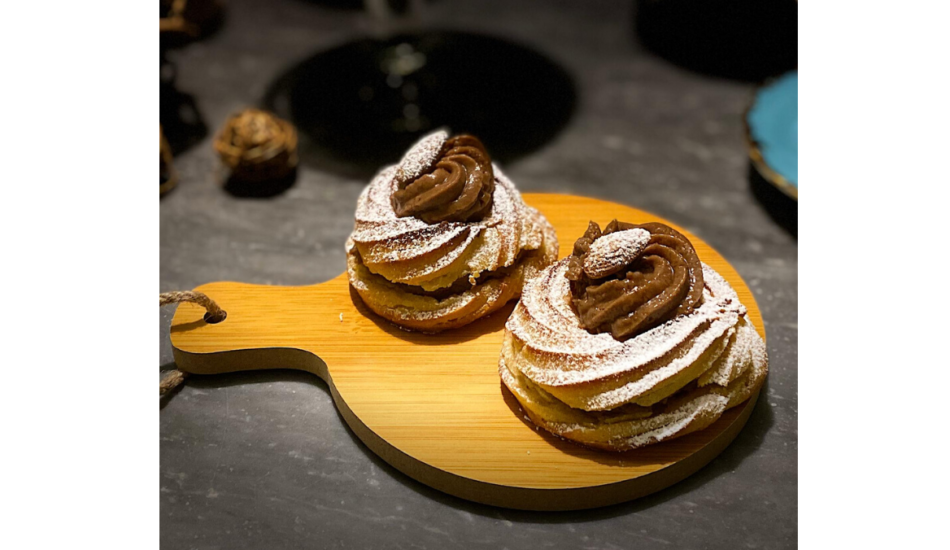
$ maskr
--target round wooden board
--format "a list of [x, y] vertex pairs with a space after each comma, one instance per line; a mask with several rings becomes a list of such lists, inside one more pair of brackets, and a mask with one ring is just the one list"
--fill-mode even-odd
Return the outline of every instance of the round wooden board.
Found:
[[[528, 510], [570, 510], [596, 507], [634, 499], [674, 484], [708, 463], [731, 442], [751, 414], [757, 396], [730, 410], [711, 427], [678, 439], [625, 453], [612, 453], [584, 448], [534, 428], [500, 382], [497, 369], [504, 324], [514, 305], [461, 329], [431, 336], [403, 331], [369, 312], [350, 288], [345, 274], [325, 283], [302, 287], [278, 287], [226, 282], [213, 283], [197, 288], [214, 299], [228, 312], [227, 319], [215, 325], [203, 321], [203, 309], [193, 304], [180, 304], [172, 323], [171, 336], [178, 368], [189, 373], [208, 374], [254, 369], [291, 368], [309, 371], [323, 378], [348, 425], [370, 449], [405, 474], [444, 492], [481, 503]], [[758, 332], [764, 337], [762, 318], [750, 290], [731, 266], [709, 246], [676, 225], [640, 210], [600, 200], [555, 194], [525, 194], [525, 201], [543, 212], [558, 231], [561, 258], [568, 253], [591, 219], [603, 225], [615, 218], [634, 223], [661, 221], [688, 235], [702, 260], [724, 276], [737, 292]]]

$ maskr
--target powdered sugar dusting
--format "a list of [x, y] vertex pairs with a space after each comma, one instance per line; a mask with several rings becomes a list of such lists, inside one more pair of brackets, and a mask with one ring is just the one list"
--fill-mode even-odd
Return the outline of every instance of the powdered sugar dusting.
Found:
[[569, 282], [564, 275], [568, 261], [563, 260], [541, 273], [526, 289], [521, 301], [506, 324], [507, 329], [532, 353], [532, 361], [525, 365], [524, 373], [536, 382], [547, 385], [566, 385], [587, 382], [634, 369], [659, 358], [677, 348], [701, 326], [710, 322], [712, 313], [718, 314], [718, 301], [710, 298], [694, 313], [672, 320], [624, 342], [617, 341], [609, 333], [591, 334], [581, 327], [569, 301], [570, 293]]
[[597, 238], [591, 245], [583, 266], [584, 270], [588, 276], [595, 279], [603, 277], [616, 272], [623, 267], [632, 263], [649, 243], [651, 235], [647, 230], [640, 228], [636, 228], [628, 230], [618, 231]]
[[[415, 231], [395, 236], [380, 242], [366, 241], [361, 241], [363, 258], [364, 262], [369, 264], [398, 262], [404, 259], [414, 257], [448, 245], [454, 240], [461, 238], [467, 238], [474, 232], [468, 227], [457, 227], [450, 231], [444, 230], [447, 228], [437, 225], [425, 227]], [[480, 228], [475, 228], [474, 234], [478, 234]]]
[[[617, 341], [608, 334], [591, 334], [582, 328], [570, 304], [569, 283], [565, 277], [566, 261], [562, 260], [549, 268], [527, 286], [521, 301], [506, 324], [508, 335], [505, 354], [510, 364], [534, 383], [556, 394], [570, 394], [578, 401], [570, 403], [586, 410], [607, 410], [641, 398], [663, 383], [686, 384], [690, 379], [681, 380], [683, 372], [695, 366], [701, 356], [709, 367], [742, 372], [751, 360], [760, 360], [765, 352], [754, 358], [746, 345], [726, 347], [732, 332], [746, 313], [734, 291], [722, 277], [707, 265], [703, 265], [705, 283], [703, 304], [693, 313], [679, 317], [623, 342]], [[750, 334], [761, 343], [754, 329]], [[696, 371], [694, 378], [704, 373]]]
[[[465, 232], [464, 240], [458, 245], [448, 250], [445, 254], [431, 262], [425, 262], [418, 265], [409, 266], [405, 269], [400, 271], [399, 276], [393, 278], [406, 283], [419, 282], [422, 287], [428, 289], [434, 289], [445, 285], [431, 284], [425, 284], [435, 278], [445, 278], [449, 284], [458, 278], [457, 273], [443, 273], [454, 263], [460, 259], [480, 235], [483, 228], [474, 228], [474, 230]], [[406, 248], [400, 249], [403, 251], [414, 248], [436, 249], [429, 243], [421, 243], [413, 242]], [[366, 262], [367, 267], [372, 270], [377, 265]], [[391, 250], [387, 250], [387, 256], [391, 257], [396, 255]]]
[[755, 351], [760, 343], [764, 344], [749, 321], [747, 316], [743, 316], [732, 332], [729, 344], [726, 350], [711, 369], [698, 378], [697, 382], [701, 386], [712, 384], [723, 386], [727, 385], [741, 376], [757, 361], [761, 361], [764, 356], [756, 356]]
[[414, 180], [430, 170], [438, 158], [443, 147], [449, 136], [445, 130], [439, 130], [422, 138], [409, 149], [397, 166], [395, 177], [398, 183], [402, 183]]
[[529, 208], [529, 213], [543, 234], [542, 244], [538, 250], [529, 252], [503, 277], [493, 277], [478, 283], [466, 290], [437, 299], [433, 297], [414, 294], [392, 283], [384, 277], [372, 273], [364, 263], [351, 240], [347, 241], [347, 272], [350, 283], [370, 309], [401, 327], [430, 332], [458, 327], [490, 313], [520, 295], [524, 280], [532, 277], [556, 259], [558, 244], [553, 227], [535, 210]]
[[[371, 270], [392, 281], [418, 285], [429, 290], [446, 286], [462, 276], [474, 275], [512, 265], [522, 250], [535, 250], [541, 245], [541, 227], [531, 220], [538, 216], [536, 211], [526, 206], [516, 188], [497, 166], [493, 166], [495, 177], [492, 211], [485, 219], [473, 222], [446, 222], [431, 225], [414, 217], [397, 218], [390, 199], [397, 186], [397, 174], [403, 167], [396, 166], [383, 169], [362, 192], [357, 203], [355, 227], [350, 237]], [[420, 261], [424, 257], [426, 266], [412, 266], [413, 262]], [[469, 235], [462, 239], [463, 232]]]
[[[644, 405], [651, 404], [660, 399], [649, 395], [661, 384], [670, 381], [696, 363], [705, 351], [715, 347], [729, 327], [737, 321], [736, 316], [732, 314], [713, 322], [708, 329], [701, 331], [693, 338], [688, 339], [683, 345], [684, 350], [669, 362], [659, 361], [663, 365], [650, 370], [640, 377], [621, 385], [607, 387], [591, 393], [582, 393], [578, 398], [579, 404], [586, 410], [596, 411], [612, 409], [629, 402], [633, 402]], [[681, 380], [683, 386], [690, 380]], [[719, 353], [724, 346], [719, 346]]]
[[[703, 395], [673, 411], [651, 418], [647, 424], [651, 429], [631, 437], [625, 441], [625, 446], [636, 448], [666, 440], [706, 426], [710, 424], [725, 411], [728, 399], [722, 396], [714, 394]], [[696, 425], [699, 418], [709, 419], [702, 425]]]
[[763, 382], [769, 368], [765, 344], [752, 325], [733, 288], [709, 266], [703, 265], [705, 285], [701, 308], [621, 343], [606, 334], [591, 335], [582, 329], [570, 305], [570, 291], [564, 275], [566, 260], [549, 267], [526, 288], [522, 299], [507, 323], [499, 364], [499, 376], [534, 423], [559, 436], [599, 448], [623, 451], [674, 438], [711, 426], [727, 409], [746, 401]]
[[670, 406], [632, 408], [628, 407], [612, 411], [590, 413], [567, 406], [524, 377], [522, 373], [511, 367], [504, 354], [499, 361], [499, 374], [504, 384], [517, 399], [531, 421], [556, 435], [582, 443], [616, 451], [622, 451], [637, 448], [682, 436], [707, 427], [717, 420], [727, 409], [745, 401], [762, 382], [767, 372], [767, 360], [759, 361], [741, 377], [728, 386], [692, 387], [683, 390], [670, 399]]

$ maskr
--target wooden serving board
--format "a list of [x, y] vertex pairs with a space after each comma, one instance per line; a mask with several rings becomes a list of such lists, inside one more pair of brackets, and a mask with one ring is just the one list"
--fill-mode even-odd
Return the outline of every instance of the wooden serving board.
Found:
[[[515, 303], [464, 328], [431, 336], [403, 331], [371, 313], [350, 288], [345, 273], [332, 280], [311, 286], [282, 287], [220, 282], [198, 287], [228, 312], [222, 323], [207, 324], [201, 306], [181, 303], [172, 322], [171, 337], [178, 368], [193, 374], [210, 374], [257, 369], [288, 368], [306, 370], [326, 380], [336, 404], [349, 426], [370, 449], [403, 473], [441, 491], [480, 503], [529, 510], [565, 510], [591, 508], [634, 499], [674, 484], [708, 463], [733, 440], [752, 412], [757, 396], [730, 410], [711, 427], [679, 439], [620, 454], [588, 449], [533, 428], [500, 381], [497, 370], [504, 325]], [[662, 221], [689, 236], [700, 258], [724, 276], [736, 290], [758, 332], [765, 337], [762, 318], [750, 290], [727, 261], [709, 246], [676, 225], [637, 209], [599, 200], [555, 194], [525, 194], [524, 200], [544, 213], [557, 230], [561, 257], [566, 256], [591, 219], [603, 226], [614, 218], [633, 223]]]

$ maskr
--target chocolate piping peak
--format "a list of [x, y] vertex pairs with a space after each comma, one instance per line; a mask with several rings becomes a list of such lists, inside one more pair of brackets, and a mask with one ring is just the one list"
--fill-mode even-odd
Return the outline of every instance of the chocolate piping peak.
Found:
[[419, 177], [432, 168], [449, 137], [448, 132], [444, 130], [439, 130], [422, 138], [409, 149], [396, 167], [395, 179], [400, 188]]
[[570, 281], [571, 301], [581, 327], [593, 334], [608, 332], [617, 340], [624, 341], [677, 317], [690, 314], [702, 304], [704, 284], [702, 266], [693, 246], [686, 237], [664, 224], [652, 223], [637, 225], [613, 220], [602, 232], [596, 223], [591, 222], [585, 234], [576, 242], [564, 276]]
[[445, 222], [469, 222], [482, 220], [491, 213], [495, 183], [495, 177], [490, 157], [481, 142], [473, 136], [463, 135], [448, 138], [446, 132], [440, 131], [422, 139], [408, 151], [396, 171], [395, 177], [396, 189], [392, 196], [392, 203], [396, 216], [401, 218], [411, 216], [430, 224]]

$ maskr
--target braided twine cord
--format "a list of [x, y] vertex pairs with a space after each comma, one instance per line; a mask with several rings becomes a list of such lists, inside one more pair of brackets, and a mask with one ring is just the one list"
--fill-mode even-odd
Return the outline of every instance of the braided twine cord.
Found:
[[[209, 297], [203, 293], [195, 291], [174, 291], [160, 294], [160, 307], [171, 304], [186, 302], [196, 303], [206, 309], [205, 321], [209, 323], [215, 323], [223, 321], [228, 314]], [[189, 374], [176, 369], [164, 377], [160, 382], [160, 397], [182, 384]]]

